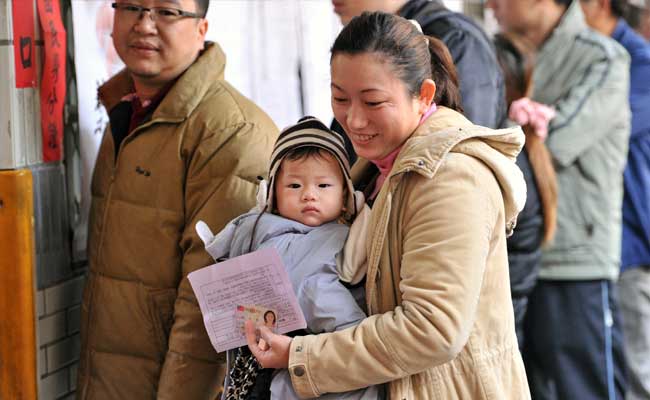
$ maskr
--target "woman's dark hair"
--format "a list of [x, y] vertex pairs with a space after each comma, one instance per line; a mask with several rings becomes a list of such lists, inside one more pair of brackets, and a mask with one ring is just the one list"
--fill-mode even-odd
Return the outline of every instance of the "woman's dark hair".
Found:
[[[505, 81], [506, 91], [506, 100], [509, 108], [512, 102], [523, 97], [530, 97], [532, 90], [532, 77], [534, 62], [534, 51], [532, 46], [517, 36], [505, 34], [497, 34], [494, 38], [497, 59], [502, 69]], [[541, 138], [537, 136], [530, 125], [521, 127], [526, 135], [525, 149], [527, 153], [540, 197], [544, 222], [543, 244], [545, 245], [551, 242], [555, 234], [557, 223], [557, 179], [550, 154]]]
[[421, 86], [425, 79], [433, 79], [436, 85], [436, 93], [433, 100], [436, 104], [462, 112], [461, 99], [457, 73], [449, 50], [440, 40], [423, 35], [414, 25], [404, 18], [391, 14], [380, 12], [365, 12], [350, 21], [337, 37], [331, 49], [331, 60], [339, 53], [354, 55], [368, 53], [377, 53], [390, 64], [397, 75], [406, 86], [410, 95], [415, 96], [419, 95]]
[[529, 97], [532, 86], [532, 73], [534, 65], [534, 52], [532, 47], [527, 45], [523, 40], [511, 35], [501, 33], [494, 35], [494, 43], [498, 62], [503, 72], [506, 90], [506, 101], [509, 106], [514, 101], [523, 97]]

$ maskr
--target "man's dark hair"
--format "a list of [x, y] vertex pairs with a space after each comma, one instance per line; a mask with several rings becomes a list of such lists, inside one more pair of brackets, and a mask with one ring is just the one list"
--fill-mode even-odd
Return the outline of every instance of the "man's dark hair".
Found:
[[555, 0], [556, 3], [564, 6], [568, 8], [571, 4], [573, 0]]
[[[612, 14], [616, 17], [619, 18], [627, 16], [629, 14], [628, 9], [632, 7], [629, 5], [628, 0], [610, 0], [610, 5]], [[588, 3], [592, 1], [597, 1], [595, 0], [580, 0], [584, 3]]]
[[620, 18], [626, 15], [628, 13], [626, 11], [628, 7], [628, 1], [626, 0], [611, 0], [611, 10], [614, 15], [615, 16], [619, 18]]
[[645, 10], [633, 5], [629, 5], [622, 16], [631, 27], [636, 30], [640, 27], [642, 21], [642, 17]]
[[197, 11], [195, 12], [203, 18], [207, 15], [208, 8], [209, 6], [209, 1], [211, 0], [194, 0], [195, 2]]

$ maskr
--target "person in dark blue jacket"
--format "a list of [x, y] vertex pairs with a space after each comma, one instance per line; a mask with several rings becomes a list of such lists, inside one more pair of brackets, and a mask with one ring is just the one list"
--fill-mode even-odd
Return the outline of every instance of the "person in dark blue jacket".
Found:
[[627, 166], [624, 173], [623, 223], [622, 238], [621, 273], [618, 284], [620, 307], [623, 319], [623, 328], [629, 377], [628, 399], [650, 399], [650, 393], [650, 44], [634, 31], [623, 18], [629, 5], [626, 0], [583, 0], [582, 4], [587, 22], [594, 29], [613, 38], [627, 50], [631, 58], [630, 83], [630, 106], [632, 113], [632, 123]]

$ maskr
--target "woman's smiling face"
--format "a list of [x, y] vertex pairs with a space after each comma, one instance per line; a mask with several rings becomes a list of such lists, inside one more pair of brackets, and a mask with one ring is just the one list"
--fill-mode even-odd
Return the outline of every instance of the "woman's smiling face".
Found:
[[406, 86], [393, 70], [388, 62], [383, 62], [379, 53], [365, 53], [355, 54], [337, 53], [331, 61], [331, 102], [334, 115], [351, 140], [357, 155], [370, 160], [382, 159], [404, 143], [417, 127], [422, 115], [426, 110], [419, 98], [409, 94]]

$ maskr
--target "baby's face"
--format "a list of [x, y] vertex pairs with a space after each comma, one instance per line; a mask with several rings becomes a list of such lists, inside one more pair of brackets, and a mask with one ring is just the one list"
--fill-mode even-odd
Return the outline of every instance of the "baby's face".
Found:
[[277, 208], [280, 215], [309, 226], [318, 226], [337, 219], [342, 214], [343, 206], [344, 181], [341, 169], [334, 156], [327, 152], [321, 152], [321, 156], [309, 156], [303, 159], [291, 160], [285, 158], [282, 162], [275, 186], [275, 192]]

